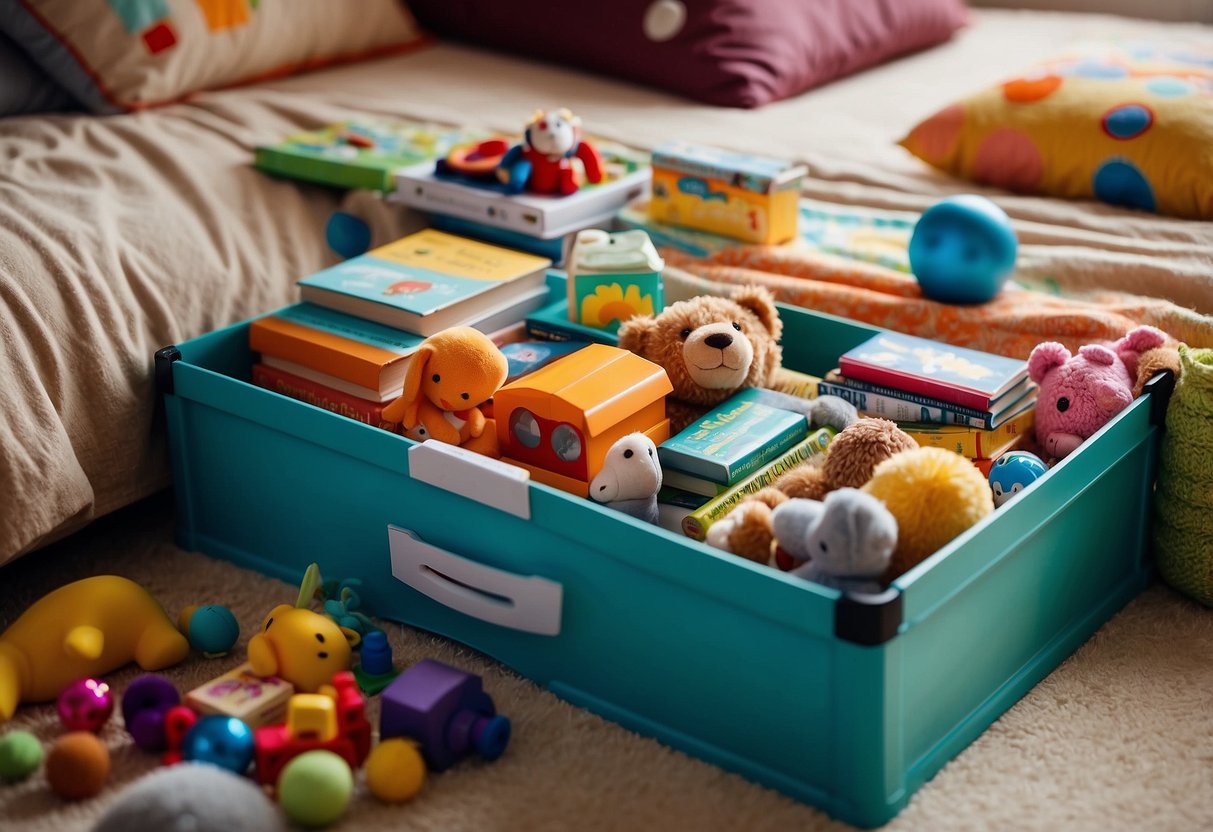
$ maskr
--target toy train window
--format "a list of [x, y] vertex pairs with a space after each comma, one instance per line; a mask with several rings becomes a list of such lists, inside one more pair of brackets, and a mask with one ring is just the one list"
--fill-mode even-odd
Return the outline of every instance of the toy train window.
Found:
[[584, 438], [581, 432], [571, 424], [542, 418], [523, 408], [516, 408], [509, 417], [509, 431], [512, 448], [510, 454], [519, 460], [559, 474], [580, 480], [588, 480]]

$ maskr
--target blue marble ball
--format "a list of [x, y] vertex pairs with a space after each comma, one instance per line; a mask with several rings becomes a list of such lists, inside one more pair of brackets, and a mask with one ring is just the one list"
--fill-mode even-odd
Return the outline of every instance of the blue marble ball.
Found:
[[1000, 456], [991, 467], [988, 479], [992, 490], [995, 506], [1000, 507], [1025, 488], [1047, 472], [1048, 468], [1038, 456], [1026, 451], [1010, 451]]
[[186, 734], [182, 742], [181, 750], [184, 761], [208, 763], [242, 775], [252, 762], [255, 754], [254, 735], [250, 727], [240, 719], [219, 715], [209, 715], [199, 719]]
[[913, 231], [908, 250], [911, 269], [927, 298], [945, 303], [972, 304], [988, 302], [1000, 292], [1015, 264], [1018, 245], [1016, 236], [1006, 213], [989, 199], [975, 195], [957, 195], [937, 202], [923, 213]]

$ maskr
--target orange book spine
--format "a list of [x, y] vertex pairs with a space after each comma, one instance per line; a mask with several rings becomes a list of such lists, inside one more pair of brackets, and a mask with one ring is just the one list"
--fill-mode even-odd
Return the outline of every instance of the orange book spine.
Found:
[[399, 424], [383, 419], [382, 414], [386, 404], [355, 397], [290, 373], [257, 362], [252, 369], [252, 380], [256, 385], [367, 424], [394, 432], [399, 432]]
[[253, 351], [270, 355], [334, 376], [367, 388], [379, 390], [382, 372], [387, 365], [404, 358], [400, 355], [343, 337], [304, 326], [272, 315], [252, 321], [249, 328], [250, 347]]

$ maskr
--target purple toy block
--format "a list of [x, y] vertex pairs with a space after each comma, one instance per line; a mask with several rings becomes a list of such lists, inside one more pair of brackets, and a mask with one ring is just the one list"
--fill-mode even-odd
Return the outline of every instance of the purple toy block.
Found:
[[399, 676], [385, 689], [381, 698], [380, 741], [397, 736], [417, 740], [429, 768], [437, 772], [448, 768], [473, 749], [485, 760], [495, 760], [503, 753], [509, 741], [510, 725], [508, 718], [496, 714], [494, 702], [483, 690], [481, 677], [427, 658], [417, 663]]

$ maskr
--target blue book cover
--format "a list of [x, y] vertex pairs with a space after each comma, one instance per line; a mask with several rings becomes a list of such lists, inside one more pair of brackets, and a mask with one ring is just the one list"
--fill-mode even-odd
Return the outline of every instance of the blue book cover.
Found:
[[880, 333], [842, 355], [838, 361], [842, 376], [985, 411], [1004, 394], [1023, 381], [1027, 373], [1026, 361], [959, 347], [928, 339], [890, 331]]
[[426, 229], [300, 280], [301, 295], [305, 301], [429, 337], [445, 327], [462, 324], [516, 297], [517, 293], [543, 285], [550, 260], [430, 229]]
[[809, 424], [804, 414], [774, 406], [765, 391], [750, 388], [741, 391], [664, 443], [657, 449], [662, 466], [729, 486], [760, 468], [806, 437]]
[[411, 355], [421, 343], [421, 337], [409, 332], [338, 312], [309, 303], [300, 303], [275, 311], [274, 315], [279, 318], [317, 330], [367, 344], [371, 346], [401, 355]]

